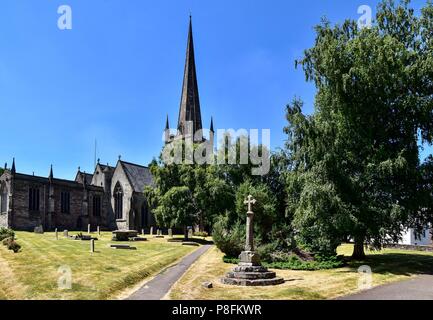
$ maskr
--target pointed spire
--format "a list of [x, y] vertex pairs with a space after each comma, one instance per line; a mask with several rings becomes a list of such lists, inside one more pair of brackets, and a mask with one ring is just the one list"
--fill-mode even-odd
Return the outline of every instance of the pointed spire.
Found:
[[[200, 105], [196, 70], [192, 26], [192, 19], [190, 15], [189, 30], [185, 65], [183, 83], [181, 100], [178, 123], [178, 129], [180, 134], [192, 134], [202, 129], [202, 125]], [[192, 122], [192, 128], [193, 132], [185, 132], [187, 128], [187, 122]]]
[[210, 130], [210, 132], [214, 133], [213, 116], [212, 118], [211, 116]]
[[15, 158], [13, 158], [12, 168], [11, 169], [11, 173], [14, 174], [16, 173]]
[[53, 179], [53, 166], [51, 165], [49, 176], [50, 183]]
[[166, 121], [166, 125], [165, 130], [169, 130], [170, 129], [169, 126], [169, 118], [167, 113]]

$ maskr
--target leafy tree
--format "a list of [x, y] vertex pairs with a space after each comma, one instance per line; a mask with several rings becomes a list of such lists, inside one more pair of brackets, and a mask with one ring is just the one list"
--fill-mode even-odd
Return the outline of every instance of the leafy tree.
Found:
[[289, 125], [285, 130], [289, 137], [287, 147], [293, 171], [287, 176], [288, 214], [294, 217], [294, 225], [300, 243], [317, 252], [333, 254], [344, 235], [350, 235], [355, 241], [354, 258], [364, 258], [364, 242], [376, 247], [389, 240], [398, 240], [404, 227], [417, 215], [422, 213], [419, 188], [423, 185], [419, 161], [418, 136], [426, 143], [432, 143], [433, 73], [433, 42], [432, 38], [433, 14], [433, 4], [429, 0], [419, 17], [415, 16], [409, 0], [401, 1], [399, 5], [390, 0], [386, 0], [379, 5], [375, 24], [370, 28], [359, 29], [355, 21], [347, 20], [341, 25], [332, 26], [326, 19], [316, 27], [316, 39], [314, 47], [305, 51], [304, 57], [296, 63], [302, 66], [308, 81], [314, 82], [317, 89], [314, 115], [306, 116], [302, 114], [302, 104], [298, 99], [286, 108]]
[[[188, 207], [191, 212], [192, 220], [189, 225], [198, 225], [202, 231], [205, 227], [211, 228], [216, 217], [227, 210], [231, 210], [234, 206], [234, 193], [231, 187], [217, 172], [216, 166], [212, 165], [184, 164], [165, 164], [162, 160], [162, 155], [159, 161], [153, 161], [150, 167], [152, 173], [155, 181], [155, 187], [147, 187], [144, 191], [150, 207], [154, 208], [157, 221], [161, 224], [173, 226], [173, 221], [179, 221], [178, 214], [182, 208], [184, 201], [189, 201], [190, 203]], [[165, 196], [170, 193], [170, 199], [174, 199], [172, 194], [175, 190], [177, 196], [185, 196], [187, 198], [177, 203], [168, 201], [170, 200]], [[186, 188], [190, 193], [183, 192], [179, 193], [179, 187]]]
[[192, 225], [196, 220], [196, 209], [191, 191], [187, 187], [183, 186], [184, 187], [173, 187], [161, 197], [159, 205], [155, 210], [155, 214], [156, 218], [160, 224], [171, 227], [180, 226], [184, 227], [185, 238], [188, 238], [187, 226]]

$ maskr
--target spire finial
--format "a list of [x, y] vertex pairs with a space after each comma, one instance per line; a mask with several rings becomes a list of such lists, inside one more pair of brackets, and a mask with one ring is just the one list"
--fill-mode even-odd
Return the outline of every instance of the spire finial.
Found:
[[210, 132], [214, 132], [213, 117], [211, 117], [210, 130]]
[[169, 130], [169, 117], [167, 113], [166, 121], [166, 125], [165, 129], [168, 130]]
[[53, 165], [51, 164], [49, 176], [50, 182], [53, 178]]
[[97, 164], [100, 164], [100, 158], [97, 159]]
[[122, 156], [120, 154], [118, 157], [119, 162], [120, 161]]
[[15, 158], [13, 158], [12, 168], [11, 169], [11, 173], [14, 174], [16, 173]]

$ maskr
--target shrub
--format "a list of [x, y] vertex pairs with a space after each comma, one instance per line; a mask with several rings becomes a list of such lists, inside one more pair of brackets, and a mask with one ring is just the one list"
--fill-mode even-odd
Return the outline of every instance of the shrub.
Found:
[[214, 226], [212, 235], [215, 244], [223, 253], [229, 257], [238, 257], [240, 254], [242, 252], [245, 240], [245, 233], [244, 226], [237, 222], [230, 228], [228, 226], [228, 219], [224, 216], [220, 216]]
[[13, 230], [2, 227], [0, 229], [0, 241], [4, 241], [2, 240], [9, 238], [15, 239], [15, 234]]
[[[332, 259], [317, 261], [303, 261], [297, 256], [293, 254], [286, 261], [270, 262], [262, 262], [263, 266], [273, 269], [290, 270], [300, 270], [309, 271], [331, 269], [338, 268], [343, 266], [344, 264], [342, 260], [336, 257]], [[226, 256], [223, 256], [223, 262], [231, 264], [235, 264], [239, 263], [239, 259]]]
[[12, 250], [15, 253], [19, 252], [21, 248], [21, 246], [12, 238], [5, 238], [7, 239], [3, 239], [3, 245], [5, 245], [6, 246], [8, 250]]
[[209, 234], [207, 232], [203, 231], [201, 232], [196, 232], [195, 231], [194, 236], [201, 237], [205, 238], [208, 237]]

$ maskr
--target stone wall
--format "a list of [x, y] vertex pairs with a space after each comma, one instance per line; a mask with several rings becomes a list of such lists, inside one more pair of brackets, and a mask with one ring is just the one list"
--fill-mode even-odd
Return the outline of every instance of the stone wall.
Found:
[[0, 213], [0, 227], [4, 227], [7, 228], [9, 227], [8, 222], [8, 214], [6, 213]]
[[[123, 192], [123, 215], [122, 219], [116, 219], [116, 225], [118, 230], [129, 230], [134, 228], [134, 223], [131, 218], [130, 214], [133, 208], [131, 206], [131, 199], [133, 195], [133, 190], [127, 177], [121, 165], [116, 167], [116, 168], [112, 178], [111, 190], [111, 194], [114, 195], [114, 191], [117, 185], [121, 185]], [[115, 197], [111, 197], [111, 207], [113, 208], [115, 207], [114, 198]]]
[[[11, 227], [15, 230], [34, 231], [34, 228], [40, 225], [45, 225], [45, 214], [47, 203], [47, 198], [48, 190], [43, 182], [38, 181], [37, 179], [25, 180], [15, 178], [13, 191], [13, 209], [11, 219]], [[39, 211], [35, 212], [29, 212], [29, 187], [35, 188], [39, 188], [39, 193], [40, 197], [39, 204]]]

